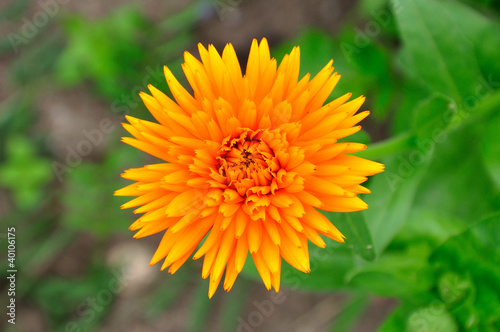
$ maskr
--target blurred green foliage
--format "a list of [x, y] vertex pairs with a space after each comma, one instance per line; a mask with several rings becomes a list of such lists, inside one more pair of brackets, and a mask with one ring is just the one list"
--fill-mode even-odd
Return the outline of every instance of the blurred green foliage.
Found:
[[[351, 91], [354, 96], [365, 95], [372, 116], [365, 120], [367, 130], [347, 139], [364, 143], [375, 142], [358, 155], [384, 162], [387, 171], [370, 179], [367, 185], [373, 193], [363, 198], [371, 207], [366, 211], [348, 214], [325, 213], [347, 237], [345, 245], [329, 242], [326, 249], [310, 248], [312, 274], [305, 275], [283, 263], [282, 284], [293, 289], [328, 292], [345, 291], [352, 295], [333, 322], [332, 331], [349, 331], [363, 314], [372, 295], [399, 299], [400, 305], [380, 327], [379, 331], [500, 331], [500, 271], [497, 263], [500, 259], [500, 90], [500, 5], [498, 1], [408, 0], [363, 0], [343, 23], [339, 32], [334, 35], [314, 27], [305, 27], [294, 37], [275, 46], [271, 53], [279, 60], [297, 44], [301, 49], [301, 74], [316, 74], [331, 58], [342, 77], [330, 100]], [[33, 129], [36, 119], [36, 103], [47, 80], [62, 90], [89, 84], [94, 94], [110, 105], [110, 114], [149, 117], [136, 94], [151, 83], [164, 91], [169, 90], [162, 76], [162, 65], [168, 65], [177, 77], [181, 77], [181, 53], [195, 43], [195, 29], [203, 14], [203, 3], [195, 3], [153, 25], [135, 6], [121, 8], [97, 20], [63, 12], [37, 33], [37, 38], [21, 46], [21, 53], [9, 68], [8, 75], [11, 83], [23, 88], [23, 95], [15, 94], [1, 104], [0, 123], [0, 185], [11, 194], [17, 209], [5, 217], [6, 224], [16, 225], [20, 250], [17, 262], [29, 273], [19, 274], [19, 300], [41, 307], [50, 331], [64, 331], [71, 321], [84, 331], [98, 330], [114, 304], [114, 298], [89, 322], [75, 311], [89, 295], [98, 293], [112, 277], [112, 268], [102, 262], [102, 250], [92, 250], [85, 274], [69, 279], [46, 270], [82, 234], [92, 234], [95, 248], [103, 249], [114, 235], [126, 229], [132, 217], [119, 209], [125, 199], [112, 197], [112, 192], [126, 184], [117, 176], [124, 168], [141, 165], [144, 155], [119, 143], [117, 135], [100, 159], [84, 161], [65, 173], [62, 184], [54, 176], [53, 161], [61, 162], [47, 149], [44, 135]], [[189, 331], [199, 331], [216, 311], [206, 297], [207, 282], [192, 287], [192, 281], [199, 271], [188, 263], [175, 276], [157, 285], [137, 300], [146, 304], [137, 309], [144, 320], [153, 321], [176, 304], [182, 294], [189, 293]], [[223, 301], [218, 319], [224, 331], [234, 330], [249, 289], [249, 280], [258, 274], [248, 259], [244, 274]], [[1, 20], [18, 20], [27, 9], [27, 1], [18, 1], [0, 15]], [[2, 41], [0, 52], [6, 54], [12, 50]], [[52, 33], [52, 26], [60, 27], [60, 32]]]
[[27, 138], [22, 136], [13, 136], [8, 139], [5, 150], [6, 156], [6, 161], [0, 167], [0, 185], [1, 185], [11, 190], [16, 201], [21, 209], [29, 209], [38, 205], [44, 198], [44, 192], [45, 188], [52, 178], [52, 171], [49, 161], [36, 155], [35, 148]]

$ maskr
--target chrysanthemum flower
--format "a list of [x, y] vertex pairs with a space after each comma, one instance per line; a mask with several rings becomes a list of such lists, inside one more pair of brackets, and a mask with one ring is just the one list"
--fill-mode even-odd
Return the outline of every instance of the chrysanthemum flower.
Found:
[[341, 76], [333, 72], [332, 60], [311, 80], [309, 74], [299, 80], [300, 51], [296, 46], [279, 64], [271, 57], [267, 42], [264, 38], [260, 44], [253, 40], [244, 76], [231, 43], [226, 46], [221, 57], [212, 44], [207, 49], [198, 44], [201, 61], [185, 51], [183, 69], [194, 94], [187, 92], [165, 66], [165, 77], [175, 101], [150, 85], [151, 95], [140, 93], [143, 101], [158, 123], [126, 117], [130, 123], [123, 126], [134, 138], [124, 137], [123, 141], [166, 162], [128, 170], [121, 176], [137, 182], [117, 191], [115, 195], [136, 197], [121, 208], [140, 207], [133, 212], [145, 214], [131, 225], [130, 230], [139, 230], [134, 237], [138, 238], [161, 232], [165, 233], [150, 265], [163, 261], [162, 270], [168, 267], [172, 274], [194, 253], [194, 260], [203, 257], [202, 278], [210, 276], [209, 297], [213, 295], [225, 271], [224, 289], [230, 290], [250, 254], [267, 289], [280, 289], [281, 258], [300, 271], [309, 272], [308, 240], [320, 247], [326, 247], [322, 235], [343, 243], [344, 235], [318, 210], [348, 212], [366, 209], [367, 205], [356, 195], [371, 192], [361, 185], [369, 176], [383, 171], [383, 165], [351, 155], [366, 148], [362, 143], [339, 143], [338, 140], [360, 130], [359, 122], [368, 115], [368, 111], [355, 114], [364, 102], [364, 96], [348, 101], [352, 94], [346, 94], [323, 106]]

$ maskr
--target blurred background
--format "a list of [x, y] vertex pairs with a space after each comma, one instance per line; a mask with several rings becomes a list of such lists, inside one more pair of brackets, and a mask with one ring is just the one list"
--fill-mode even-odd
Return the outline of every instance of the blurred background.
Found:
[[[1, 307], [8, 303], [8, 227], [16, 227], [16, 325], [9, 324], [2, 311], [1, 331], [394, 331], [500, 331], [500, 91], [500, 0], [459, 1], [415, 0], [335, 1], [262, 0], [148, 1], [5, 0], [0, 3], [0, 184]], [[165, 64], [186, 84], [181, 68], [184, 49], [197, 56], [196, 43], [213, 44], [220, 50], [231, 41], [244, 68], [252, 39], [266, 37], [278, 62], [295, 45], [301, 46], [301, 74], [316, 74], [331, 58], [342, 77], [330, 99], [348, 92], [368, 97], [362, 108], [371, 110], [371, 116], [362, 122], [363, 131], [347, 139], [369, 144], [369, 148], [359, 155], [386, 163], [386, 172], [372, 177], [367, 185], [373, 193], [364, 197], [371, 208], [359, 214], [327, 214], [349, 240], [343, 245], [328, 241], [326, 250], [311, 249], [311, 274], [306, 275], [284, 266], [280, 296], [266, 290], [252, 267], [248, 265], [229, 294], [220, 289], [210, 301], [207, 296], [208, 283], [200, 278], [202, 262], [189, 260], [174, 276], [148, 265], [162, 234], [134, 241], [128, 228], [135, 216], [119, 208], [128, 198], [113, 197], [114, 190], [129, 184], [118, 175], [126, 169], [156, 161], [119, 141], [125, 134], [120, 125], [126, 114], [151, 120], [138, 95], [149, 83], [168, 93], [162, 68]]]

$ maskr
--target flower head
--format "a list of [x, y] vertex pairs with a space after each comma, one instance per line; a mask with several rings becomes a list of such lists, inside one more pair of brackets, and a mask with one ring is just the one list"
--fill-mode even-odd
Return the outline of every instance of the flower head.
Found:
[[138, 231], [134, 236], [138, 238], [161, 232], [165, 233], [150, 264], [164, 260], [161, 268], [173, 273], [194, 253], [194, 260], [203, 257], [202, 278], [210, 276], [209, 297], [213, 295], [225, 271], [224, 289], [230, 290], [250, 254], [267, 289], [279, 290], [282, 258], [300, 271], [309, 272], [308, 240], [322, 248], [326, 246], [320, 234], [343, 243], [343, 234], [318, 210], [348, 212], [366, 209], [367, 205], [356, 195], [371, 192], [361, 185], [369, 176], [383, 171], [383, 165], [350, 154], [367, 148], [363, 144], [337, 142], [342, 138], [357, 132], [361, 127], [356, 124], [368, 115], [368, 111], [355, 114], [364, 102], [364, 96], [349, 101], [350, 93], [323, 105], [340, 78], [333, 70], [332, 60], [311, 80], [309, 74], [299, 80], [300, 51], [297, 46], [278, 64], [270, 55], [267, 42], [264, 38], [260, 44], [253, 40], [245, 75], [243, 75], [233, 47], [228, 43], [221, 57], [212, 44], [207, 49], [199, 45], [200, 61], [186, 51], [182, 67], [194, 93], [187, 92], [165, 66], [165, 77], [175, 101], [150, 85], [151, 95], [140, 93], [141, 98], [158, 123], [126, 117], [130, 124], [123, 125], [134, 138], [124, 137], [123, 141], [165, 162], [125, 171], [123, 177], [137, 182], [117, 191], [116, 195], [136, 197], [121, 208], [139, 207], [134, 213], [144, 213], [129, 229]]

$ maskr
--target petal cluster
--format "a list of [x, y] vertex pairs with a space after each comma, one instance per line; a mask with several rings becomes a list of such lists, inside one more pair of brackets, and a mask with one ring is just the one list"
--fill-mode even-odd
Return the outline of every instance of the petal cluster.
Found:
[[364, 96], [349, 101], [351, 93], [324, 104], [341, 77], [333, 71], [332, 60], [312, 80], [309, 74], [299, 80], [300, 52], [298, 46], [278, 64], [270, 55], [267, 42], [264, 38], [260, 44], [254, 39], [244, 75], [231, 43], [225, 47], [221, 56], [211, 44], [207, 49], [199, 44], [200, 61], [188, 52], [184, 54], [185, 62], [182, 67], [193, 93], [189, 93], [165, 66], [165, 74], [173, 99], [149, 85], [151, 95], [141, 92], [141, 98], [158, 123], [141, 120], [128, 116], [124, 127], [133, 137], [125, 137], [122, 141], [162, 160], [163, 162], [125, 171], [121, 176], [137, 182], [117, 191], [115, 195], [136, 197], [121, 208], [138, 207], [134, 212], [144, 214], [130, 226], [137, 238], [163, 232], [163, 237], [151, 261], [151, 265], [163, 260], [162, 269], [168, 268], [172, 274], [194, 253], [193, 259], [203, 258], [202, 278], [210, 277], [209, 296], [213, 295], [224, 274], [223, 289], [230, 290], [250, 254], [266, 287], [279, 290], [282, 258], [297, 269], [306, 273], [310, 271], [308, 241], [320, 247], [326, 247], [322, 235], [343, 243], [344, 237], [328, 219], [317, 210], [348, 212], [366, 209], [367, 205], [357, 195], [370, 193], [362, 184], [369, 176], [383, 171], [383, 165], [351, 155], [366, 148], [363, 144], [337, 142], [361, 129], [357, 124], [368, 115], [368, 111], [357, 113], [364, 101]]

